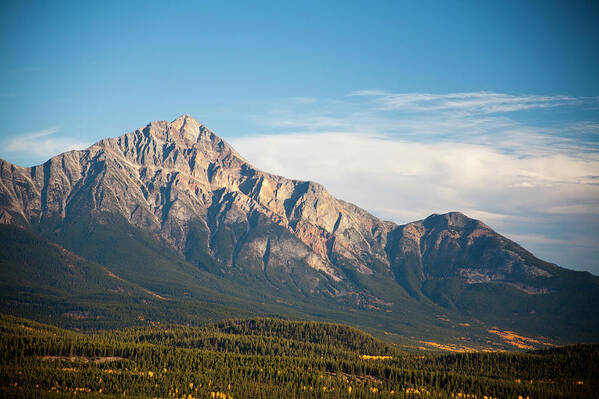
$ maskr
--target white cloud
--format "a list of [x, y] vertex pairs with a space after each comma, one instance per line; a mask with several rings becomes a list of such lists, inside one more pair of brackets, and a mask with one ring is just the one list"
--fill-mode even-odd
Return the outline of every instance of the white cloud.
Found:
[[[290, 177], [321, 182], [336, 195], [379, 213], [417, 217], [439, 210], [468, 210], [472, 213], [510, 215], [533, 212], [554, 213], [599, 213], [599, 188], [591, 176], [599, 170], [599, 156], [589, 156], [584, 159], [563, 155], [546, 155], [527, 157], [504, 153], [487, 146], [451, 142], [429, 143], [414, 142], [358, 133], [324, 133], [320, 134], [290, 134], [249, 137], [233, 140], [233, 145], [248, 159], [265, 170]], [[408, 222], [412, 218], [397, 221]]]
[[390, 93], [382, 91], [364, 90], [350, 93], [350, 96], [356, 96], [371, 97], [382, 109], [391, 110], [400, 110], [412, 112], [426, 112], [435, 111], [454, 112], [464, 114], [483, 114], [502, 113], [533, 109], [561, 107], [568, 105], [575, 105], [586, 102], [595, 104], [599, 101], [599, 97], [576, 97], [560, 95], [550, 96], [526, 95], [513, 95], [491, 92], [471, 92], [440, 94], [418, 93]]
[[63, 152], [73, 150], [86, 148], [90, 144], [77, 138], [67, 137], [56, 137], [56, 133], [58, 132], [58, 128], [50, 128], [32, 132], [24, 133], [2, 140], [2, 152], [8, 154], [14, 159], [25, 158], [29, 159], [34, 158], [42, 162], [51, 157]]

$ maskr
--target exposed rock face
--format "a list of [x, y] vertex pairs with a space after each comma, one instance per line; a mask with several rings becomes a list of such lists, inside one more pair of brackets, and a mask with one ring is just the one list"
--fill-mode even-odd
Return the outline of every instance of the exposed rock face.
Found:
[[118, 215], [132, 225], [161, 240], [193, 262], [195, 253], [206, 253], [227, 271], [262, 275], [275, 285], [291, 282], [305, 294], [345, 295], [355, 290], [369, 291], [346, 276], [349, 271], [369, 276], [393, 273], [397, 281], [411, 294], [419, 295], [421, 282], [431, 278], [459, 277], [468, 283], [496, 281], [518, 283], [520, 277], [550, 276], [552, 266], [539, 261], [520, 247], [494, 232], [484, 224], [458, 213], [435, 215], [421, 221], [402, 226], [380, 220], [354, 205], [335, 199], [320, 184], [283, 178], [256, 169], [213, 132], [189, 116], [183, 116], [170, 123], [161, 120], [121, 137], [102, 140], [85, 150], [63, 153], [33, 168], [22, 168], [0, 159], [0, 222], [49, 230], [60, 229], [64, 220], [90, 214], [98, 223], [108, 222], [107, 215]]

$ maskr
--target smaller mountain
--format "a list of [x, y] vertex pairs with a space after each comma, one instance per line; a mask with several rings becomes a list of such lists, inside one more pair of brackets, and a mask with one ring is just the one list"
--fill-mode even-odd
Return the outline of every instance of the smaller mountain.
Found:
[[[510, 285], [528, 294], [548, 294], [547, 279], [564, 270], [553, 264], [540, 260], [517, 244], [496, 232], [480, 221], [469, 218], [460, 212], [453, 212], [441, 215], [434, 214], [425, 219], [402, 226], [392, 233], [394, 240], [392, 257], [398, 275], [412, 293], [419, 294], [418, 282], [451, 278], [457, 278], [466, 284], [489, 283], [501, 283]], [[410, 275], [402, 274], [402, 271], [410, 271]]]
[[423, 220], [400, 226], [390, 234], [392, 267], [397, 280], [412, 296], [432, 301], [446, 309], [451, 309], [489, 323], [515, 328], [523, 332], [566, 337], [581, 341], [597, 339], [593, 332], [599, 325], [599, 278], [588, 273], [569, 270], [539, 259], [516, 243], [499, 234], [480, 221], [469, 218], [458, 211], [441, 215], [434, 214]]

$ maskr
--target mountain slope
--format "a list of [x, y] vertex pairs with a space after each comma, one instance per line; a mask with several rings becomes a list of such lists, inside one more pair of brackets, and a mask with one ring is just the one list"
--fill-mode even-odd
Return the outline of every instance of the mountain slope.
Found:
[[[34, 234], [14, 226], [0, 225], [0, 302], [3, 309], [22, 314], [27, 314], [46, 320], [55, 318], [68, 320], [77, 324], [78, 320], [97, 317], [102, 306], [94, 306], [100, 304], [121, 308], [127, 305], [144, 308], [155, 303], [166, 302], [165, 298], [147, 289], [143, 288], [116, 275], [105, 267], [87, 260], [66, 250], [58, 245], [41, 238]], [[119, 314], [123, 309], [114, 309], [110, 310]]]
[[[321, 309], [340, 307], [338, 317], [350, 308], [365, 315], [375, 314], [376, 324], [406, 334], [410, 318], [418, 319], [412, 333], [435, 323], [438, 318], [476, 318], [483, 332], [487, 322], [562, 339], [597, 339], [599, 285], [596, 276], [566, 270], [540, 260], [480, 222], [459, 213], [437, 215], [402, 226], [380, 220], [360, 208], [332, 197], [321, 185], [268, 174], [253, 167], [217, 135], [187, 115], [172, 122], [154, 122], [141, 129], [116, 138], [102, 140], [85, 150], [63, 153], [36, 167], [22, 168], [0, 160], [0, 222], [31, 229], [90, 260], [104, 265], [118, 275], [166, 297], [205, 299], [224, 292], [234, 307], [236, 296], [243, 302], [256, 304], [256, 311], [278, 300], [305, 315], [323, 314]], [[586, 297], [582, 307], [571, 299], [579, 295]], [[439, 329], [448, 331], [456, 326], [440, 324]], [[289, 313], [289, 309], [271, 309], [275, 312]], [[214, 292], [205, 291], [206, 286], [215, 287]], [[550, 324], [558, 313], [559, 320]]]
[[[0, 248], [0, 281], [4, 291], [17, 285], [28, 285], [37, 290], [44, 290], [57, 295], [66, 295], [70, 293], [118, 293], [163, 299], [150, 291], [142, 289], [116, 275], [100, 265], [92, 263], [80, 257], [49, 241], [36, 237], [33, 233], [8, 225], [0, 225], [0, 240], [3, 244]], [[26, 276], [18, 271], [24, 267], [27, 271]]]

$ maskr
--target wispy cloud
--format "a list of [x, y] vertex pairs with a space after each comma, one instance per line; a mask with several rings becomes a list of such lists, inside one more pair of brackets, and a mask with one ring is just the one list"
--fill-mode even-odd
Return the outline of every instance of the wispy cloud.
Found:
[[387, 135], [412, 141], [427, 142], [449, 141], [489, 146], [522, 156], [534, 156], [551, 154], [599, 152], [599, 147], [595, 144], [599, 139], [599, 122], [591, 120], [564, 120], [559, 123], [535, 125], [511, 117], [510, 112], [527, 109], [533, 113], [546, 112], [551, 108], [563, 107], [571, 110], [595, 110], [599, 108], [599, 97], [545, 96], [520, 96], [485, 92], [442, 94], [396, 94], [377, 91], [359, 91], [340, 99], [311, 99], [307, 102], [298, 102], [294, 99], [279, 101], [269, 109], [252, 115], [252, 121], [267, 130], [278, 133], [291, 133], [332, 131]]
[[491, 92], [471, 92], [440, 94], [418, 93], [394, 93], [372, 90], [364, 90], [350, 93], [350, 96], [371, 97], [384, 110], [399, 110], [413, 112], [424, 112], [439, 111], [459, 113], [466, 115], [503, 113], [534, 109], [552, 108], [585, 103], [599, 103], [599, 97], [576, 97], [560, 95], [550, 96], [526, 95], [514, 95]]
[[6, 151], [11, 152], [15, 152], [28, 151], [36, 148], [37, 146], [32, 147], [33, 142], [38, 140], [43, 137], [46, 137], [55, 133], [58, 131], [58, 128], [50, 128], [32, 132], [24, 133], [18, 136], [5, 140], [5, 144], [4, 147]]
[[18, 134], [2, 140], [2, 153], [5, 153], [12, 158], [18, 159], [25, 158], [29, 159], [34, 158], [42, 162], [53, 156], [66, 151], [81, 149], [86, 147], [90, 144], [77, 138], [61, 136], [55, 136], [59, 131], [57, 127], [53, 127], [37, 131]]

